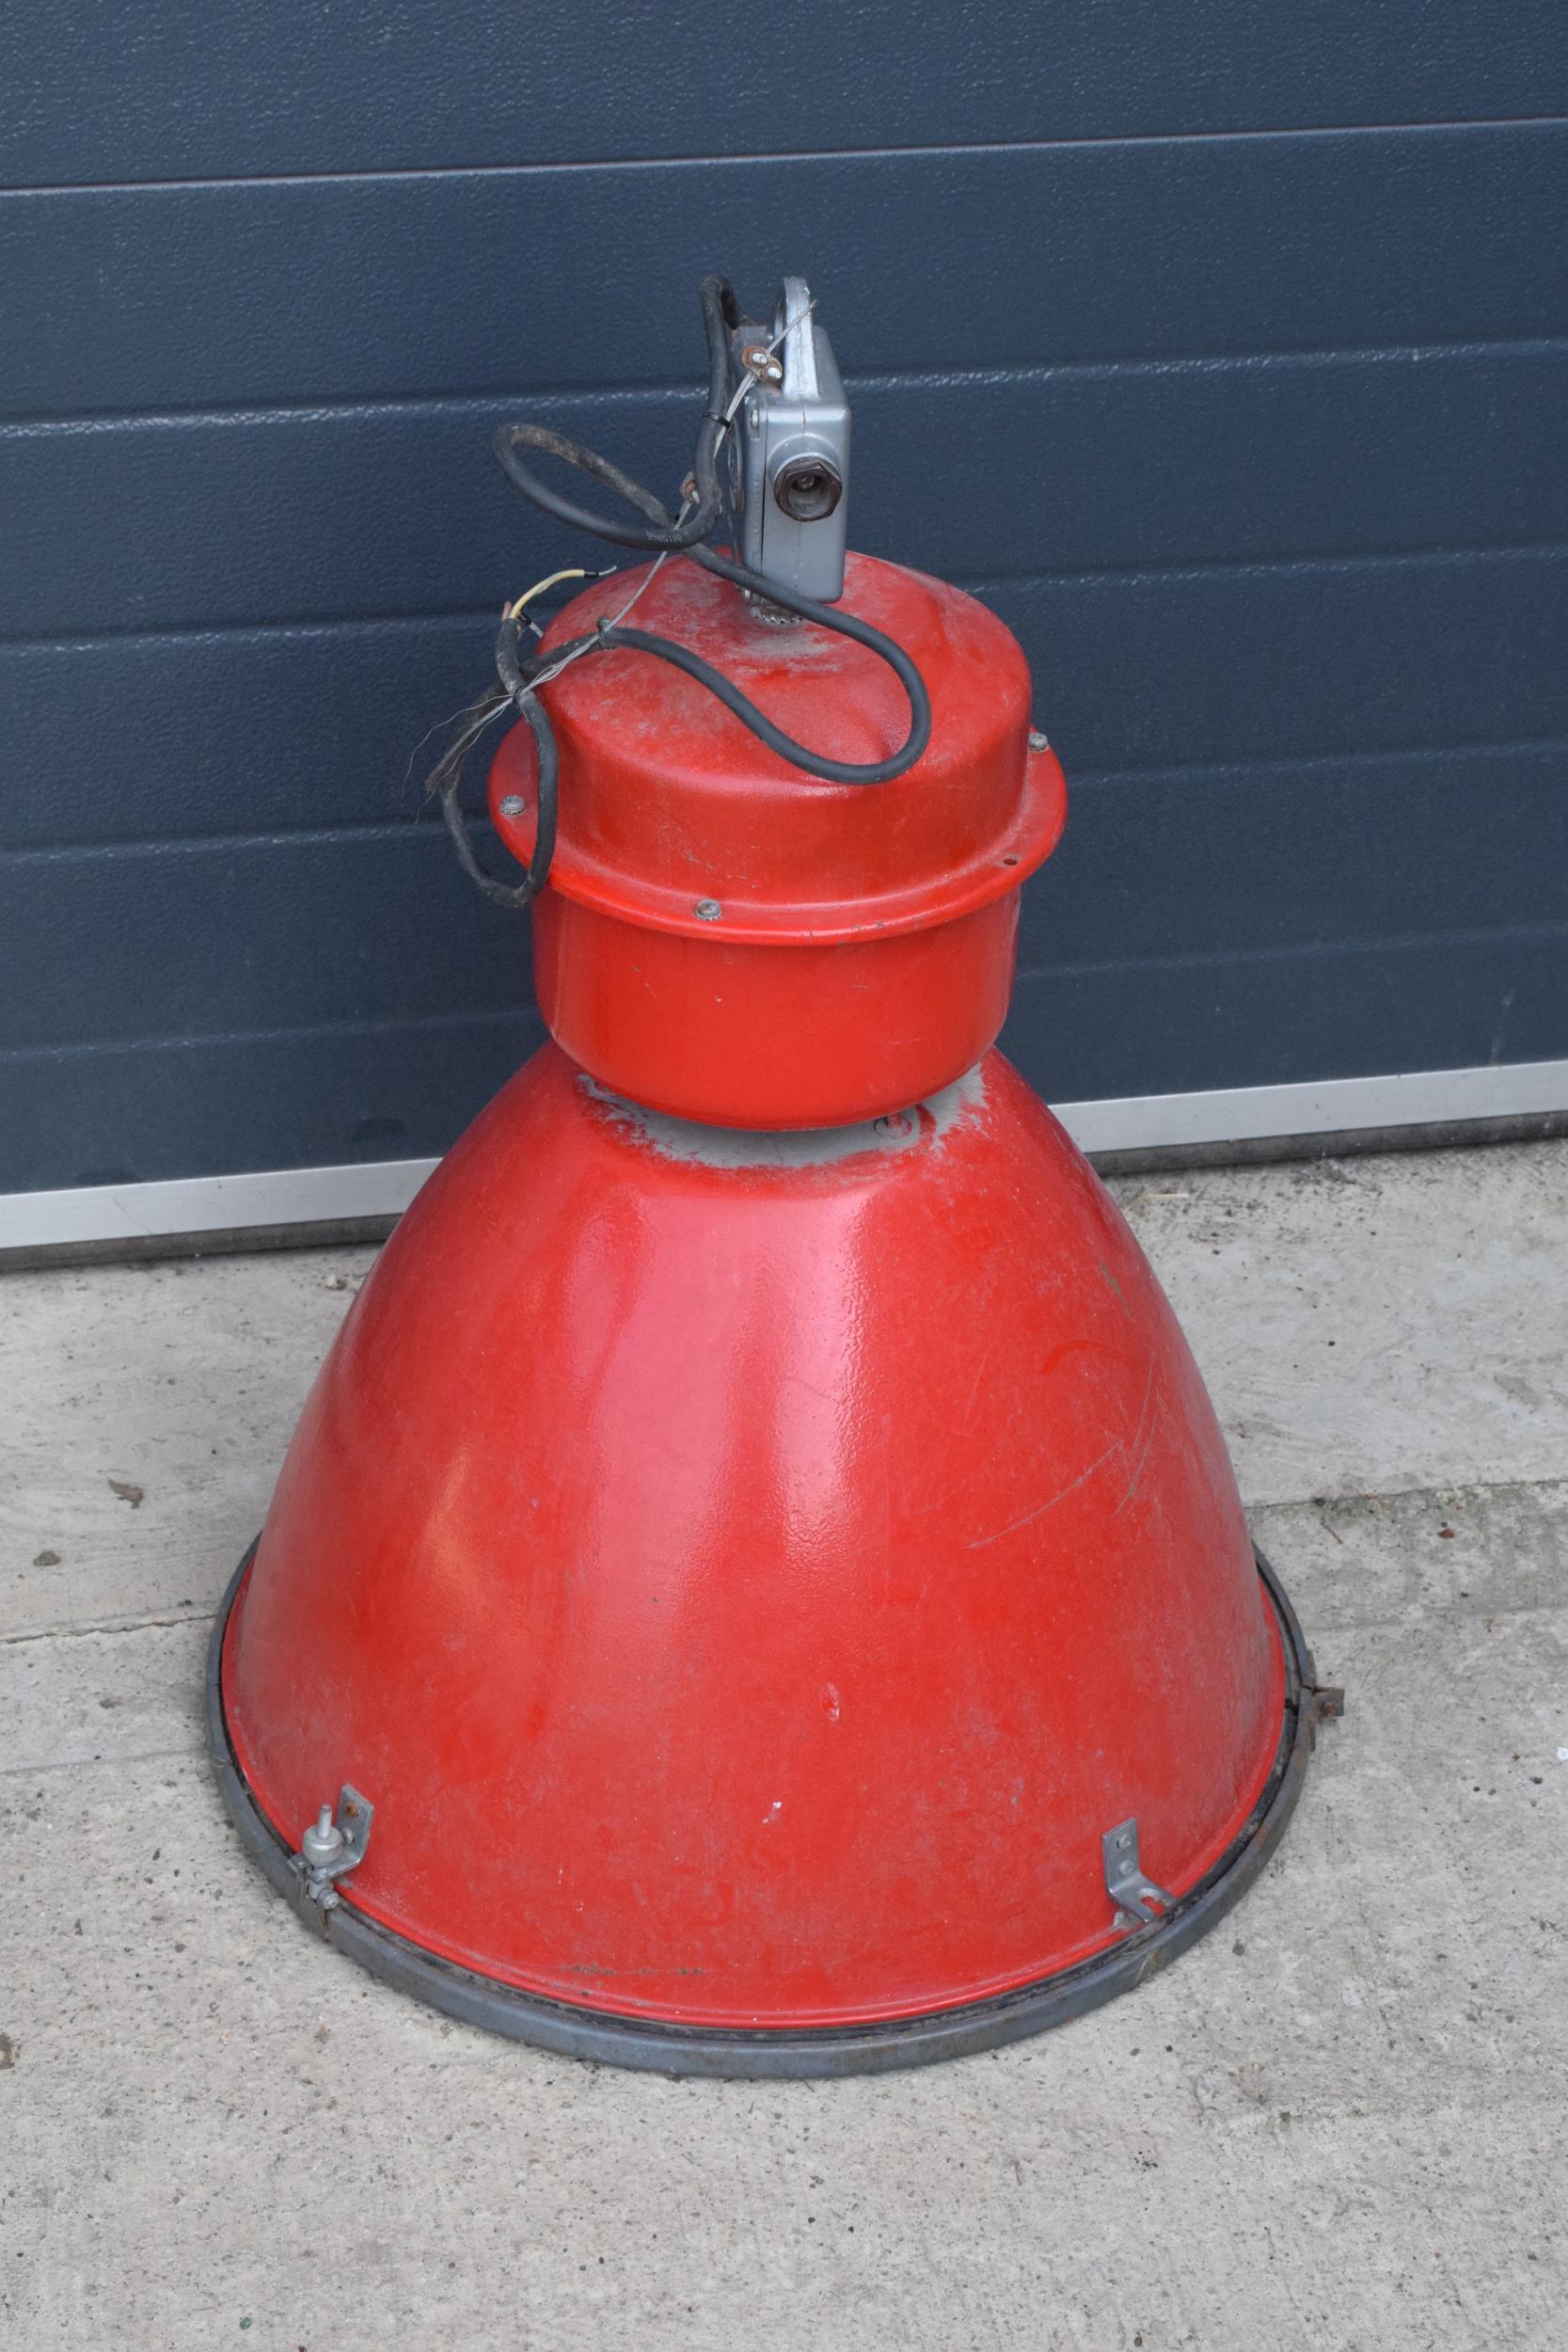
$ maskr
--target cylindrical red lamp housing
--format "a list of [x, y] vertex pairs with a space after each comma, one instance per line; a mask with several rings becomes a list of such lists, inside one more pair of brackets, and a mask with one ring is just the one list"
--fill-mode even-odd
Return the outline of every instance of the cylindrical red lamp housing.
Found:
[[[805, 1130], [851, 1122], [913, 1104], [972, 1068], [996, 1038], [1006, 1013], [1015, 958], [1020, 885], [1053, 849], [1065, 819], [1065, 785], [1055, 755], [1030, 732], [1029, 670], [1012, 634], [976, 600], [922, 575], [851, 555], [843, 603], [906, 647], [924, 675], [933, 709], [929, 747], [904, 776], [879, 786], [831, 785], [787, 764], [679, 670], [627, 650], [596, 654], [562, 673], [548, 697], [561, 749], [561, 825], [550, 886], [533, 909], [535, 983], [541, 1012], [560, 1045], [609, 1089], [658, 1110], [727, 1127]], [[619, 612], [641, 577], [635, 622], [700, 651], [785, 731], [831, 758], [866, 763], [896, 750], [910, 723], [903, 691], [885, 662], [856, 642], [809, 627], [768, 626], [728, 585], [682, 560], [593, 586], [555, 619], [545, 644], [563, 643]], [[526, 862], [535, 820], [533, 741], [520, 725], [504, 741], [491, 770], [491, 812], [506, 846]]]

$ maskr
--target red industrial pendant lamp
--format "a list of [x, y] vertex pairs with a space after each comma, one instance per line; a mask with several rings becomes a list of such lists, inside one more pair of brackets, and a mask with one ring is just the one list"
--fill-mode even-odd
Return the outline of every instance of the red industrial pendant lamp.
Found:
[[[601, 456], [531, 424], [497, 436], [502, 467], [539, 506], [653, 559], [579, 594], [524, 655], [527, 598], [502, 623], [499, 692], [475, 709], [439, 779], [458, 853], [490, 896], [534, 908], [535, 988], [552, 1037], [462, 1137], [409, 1209], [351, 1311], [305, 1409], [265, 1525], [222, 1611], [209, 1677], [211, 1732], [225, 1798], [249, 1851], [306, 1920], [352, 1958], [444, 2010], [560, 2051], [677, 2073], [827, 2075], [953, 2056], [1039, 2030], [1132, 1987], [1214, 1924], [1263, 1866], [1295, 1804], [1319, 1718], [1333, 1712], [1280, 1585], [1250, 1542], [1221, 1433], [1181, 1334], [1132, 1236], [1080, 1153], [993, 1044], [1007, 1007], [1022, 884], [1052, 851], [1066, 815], [1061, 768], [1032, 723], [1024, 658], [994, 615], [947, 585], [844, 550], [849, 412], [805, 286], [786, 279], [771, 325], [747, 320], [720, 279], [704, 285], [711, 380], [692, 472], [677, 516]], [[507, 886], [478, 863], [460, 811], [463, 761], [511, 709], [488, 788], [495, 828], [526, 874]], [[626, 520], [578, 508], [531, 470], [523, 451], [577, 465], [626, 504]]]

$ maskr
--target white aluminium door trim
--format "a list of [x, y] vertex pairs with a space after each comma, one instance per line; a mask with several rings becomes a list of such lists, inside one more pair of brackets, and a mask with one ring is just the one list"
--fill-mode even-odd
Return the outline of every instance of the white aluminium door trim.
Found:
[[[1062, 1103], [1053, 1108], [1083, 1150], [1101, 1154], [1433, 1126], [1568, 1112], [1568, 1058], [1238, 1089]], [[0, 1195], [0, 1252], [123, 1243], [129, 1248], [163, 1237], [267, 1231], [391, 1218], [401, 1215], [436, 1162], [408, 1159]]]
[[1568, 1111], [1568, 1059], [1344, 1078], [1243, 1089], [1089, 1101], [1053, 1106], [1083, 1151], [1098, 1153], [1453, 1124]]

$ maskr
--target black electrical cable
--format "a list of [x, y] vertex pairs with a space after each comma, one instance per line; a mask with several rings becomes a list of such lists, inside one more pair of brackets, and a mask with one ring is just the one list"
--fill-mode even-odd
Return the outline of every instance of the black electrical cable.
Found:
[[[493, 437], [492, 450], [506, 477], [533, 503], [568, 526], [616, 544], [655, 553], [689, 548], [707, 534], [719, 518], [723, 494], [717, 465], [729, 385], [729, 331], [739, 325], [739, 312], [732, 288], [724, 278], [711, 275], [702, 281], [700, 293], [709, 359], [708, 393], [693, 457], [694, 503], [682, 521], [673, 518], [651, 492], [593, 449], [546, 426], [525, 422], [500, 426]], [[603, 516], [562, 496], [525, 465], [517, 455], [518, 448], [534, 449], [596, 479], [646, 519], [641, 526]]]
[[[564, 523], [606, 541], [662, 555], [683, 550], [708, 572], [807, 621], [863, 644], [893, 668], [910, 702], [911, 724], [903, 745], [880, 762], [845, 762], [812, 751], [780, 729], [725, 675], [686, 645], [650, 632], [602, 619], [594, 631], [523, 661], [518, 655], [523, 620], [510, 613], [501, 622], [495, 655], [500, 691], [467, 714], [469, 723], [430, 777], [462, 866], [489, 898], [511, 908], [528, 905], [546, 881], [556, 839], [559, 762], [554, 732], [537, 691], [566, 662], [597, 650], [634, 650], [669, 661], [721, 700], [764, 745], [796, 768], [827, 782], [857, 786], [890, 782], [910, 769], [927, 748], [931, 723], [929, 698], [918, 667], [904, 648], [867, 622], [789, 590], [701, 543], [719, 518], [723, 500], [717, 461], [726, 425], [730, 334], [741, 322], [736, 297], [726, 279], [704, 278], [701, 296], [709, 359], [709, 386], [681, 516], [673, 517], [653, 493], [599, 453], [546, 426], [521, 423], [499, 427], [491, 446], [503, 473], [531, 501]], [[532, 853], [521, 882], [507, 885], [484, 869], [468, 838], [461, 806], [463, 777], [473, 748], [494, 717], [510, 704], [528, 722], [537, 749], [537, 820]], [[545, 483], [517, 455], [520, 449], [538, 451], [597, 481], [643, 520], [626, 522], [578, 505]]]
[[[462, 867], [489, 900], [513, 910], [528, 906], [544, 887], [553, 857], [557, 831], [559, 758], [554, 730], [535, 695], [495, 693], [484, 706], [481, 716], [467, 729], [430, 777], [429, 788], [439, 795], [444, 821]], [[531, 727], [537, 752], [537, 818], [533, 850], [520, 883], [509, 885], [488, 872], [474, 850], [461, 810], [462, 788], [473, 752], [490, 722], [514, 704]]]

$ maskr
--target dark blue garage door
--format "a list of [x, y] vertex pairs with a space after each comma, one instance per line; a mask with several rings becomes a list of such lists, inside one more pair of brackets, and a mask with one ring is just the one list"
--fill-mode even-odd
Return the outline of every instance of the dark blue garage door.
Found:
[[415, 1155], [440, 1150], [534, 1040], [523, 928], [473, 896], [420, 803], [420, 733], [481, 684], [499, 600], [571, 553], [507, 492], [486, 455], [493, 423], [531, 406], [667, 485], [684, 469], [695, 412], [698, 274], [721, 265], [759, 303], [786, 268], [810, 277], [857, 402], [857, 541], [966, 583], [1020, 632], [1076, 796], [1066, 846], [1030, 895], [1010, 1049], [1048, 1094], [1079, 1100], [1568, 1055], [1568, 721], [1564, 15], [1560, 0], [998, 0], [961, 9], [902, 0], [768, 12], [641, 0], [540, 12], [482, 0], [352, 7], [98, 3], [15, 19], [0, 88], [3, 226], [0, 934], [0, 1190]]

